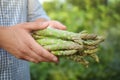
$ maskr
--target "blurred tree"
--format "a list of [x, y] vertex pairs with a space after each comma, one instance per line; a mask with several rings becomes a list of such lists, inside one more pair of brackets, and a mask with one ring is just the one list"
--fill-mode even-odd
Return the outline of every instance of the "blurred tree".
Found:
[[108, 4], [108, 0], [75, 0], [77, 1], [70, 0], [66, 0], [67, 2], [71, 4], [72, 2], [72, 5], [78, 6], [80, 6], [78, 7], [83, 9], [87, 7], [88, 6], [96, 7], [100, 4], [103, 5], [107, 5]]

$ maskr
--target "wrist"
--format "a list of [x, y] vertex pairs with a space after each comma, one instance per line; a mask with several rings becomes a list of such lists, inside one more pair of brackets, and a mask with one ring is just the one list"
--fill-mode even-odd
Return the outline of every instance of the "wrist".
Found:
[[5, 35], [9, 29], [10, 28], [6, 27], [0, 26], [0, 48], [2, 48], [3, 43]]

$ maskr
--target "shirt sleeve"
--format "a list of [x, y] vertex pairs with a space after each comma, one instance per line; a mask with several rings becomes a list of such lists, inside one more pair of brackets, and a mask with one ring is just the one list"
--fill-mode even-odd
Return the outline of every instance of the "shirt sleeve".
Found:
[[37, 19], [42, 18], [49, 19], [47, 20], [51, 19], [49, 18], [44, 10], [41, 5], [39, 1], [37, 0], [28, 0], [28, 20], [29, 22], [34, 21]]

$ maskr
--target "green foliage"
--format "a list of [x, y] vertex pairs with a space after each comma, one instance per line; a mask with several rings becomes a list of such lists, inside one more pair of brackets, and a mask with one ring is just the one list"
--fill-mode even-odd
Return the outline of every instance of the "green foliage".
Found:
[[54, 2], [46, 2], [44, 5], [44, 7], [51, 19], [57, 20], [61, 22], [65, 25], [66, 25], [68, 30], [71, 31], [75, 32], [79, 32], [83, 30], [87, 30], [88, 32], [95, 33], [100, 35], [104, 35], [106, 38], [105, 42], [100, 46], [100, 50], [97, 54], [99, 55], [100, 59], [100, 63], [95, 63], [91, 61], [94, 64], [89, 65], [88, 69], [81, 65], [68, 60], [62, 59], [60, 59], [60, 63], [56, 65], [57, 64], [49, 63], [31, 64], [31, 76], [32, 80], [120, 80], [119, 73], [120, 75], [120, 67], [119, 69], [120, 63], [120, 58], [119, 60], [120, 54], [120, 29], [120, 9], [119, 11], [120, 5], [120, 0], [68, 0], [64, 3], [61, 3], [57, 0], [52, 1]]

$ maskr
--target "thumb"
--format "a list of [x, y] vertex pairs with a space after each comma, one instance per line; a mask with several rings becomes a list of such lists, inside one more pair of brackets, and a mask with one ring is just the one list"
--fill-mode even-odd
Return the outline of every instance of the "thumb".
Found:
[[24, 26], [23, 26], [27, 31], [31, 32], [32, 31], [41, 30], [47, 28], [49, 24], [45, 22], [28, 22], [27, 24], [26, 22]]

